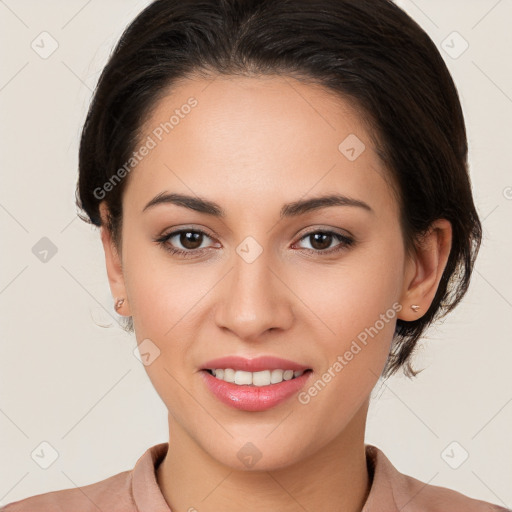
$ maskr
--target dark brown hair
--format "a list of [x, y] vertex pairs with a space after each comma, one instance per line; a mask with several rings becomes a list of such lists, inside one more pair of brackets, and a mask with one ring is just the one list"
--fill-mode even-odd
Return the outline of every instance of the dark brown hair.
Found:
[[[79, 178], [77, 186], [77, 205], [86, 214], [78, 214], [83, 219], [100, 227], [99, 203], [104, 199], [110, 211], [108, 225], [117, 247], [121, 248], [122, 196], [127, 179], [121, 180], [106, 193], [104, 187], [130, 158], [138, 142], [141, 127], [160, 98], [171, 91], [173, 84], [188, 77], [224, 75], [239, 76], [283, 75], [318, 84], [355, 104], [372, 134], [375, 150], [388, 170], [400, 205], [400, 220], [406, 248], [410, 250], [435, 219], [444, 218], [451, 222], [453, 231], [452, 248], [434, 300], [422, 317], [409, 323], [398, 319], [392, 347], [383, 374], [386, 378], [402, 367], [408, 377], [418, 374], [409, 363], [418, 339], [429, 325], [453, 309], [466, 293], [482, 236], [481, 225], [473, 201], [467, 162], [468, 149], [464, 119], [456, 87], [436, 46], [419, 25], [390, 0], [156, 0], [140, 13], [124, 32], [101, 75], [83, 129], [79, 153]], [[134, 328], [130, 318], [126, 329]]]

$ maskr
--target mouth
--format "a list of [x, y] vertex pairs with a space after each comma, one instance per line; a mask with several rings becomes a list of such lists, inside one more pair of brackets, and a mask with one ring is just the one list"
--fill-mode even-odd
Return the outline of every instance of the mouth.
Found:
[[240, 410], [255, 412], [267, 410], [284, 402], [299, 392], [307, 383], [313, 373], [313, 369], [295, 362], [271, 356], [264, 356], [253, 359], [249, 359], [236, 356], [230, 356], [206, 362], [200, 372], [204, 383], [209, 390], [221, 403]]
[[300, 370], [284, 369], [270, 369], [254, 372], [240, 370], [236, 370], [232, 368], [205, 369], [205, 371], [217, 379], [240, 386], [250, 386], [259, 387], [279, 384], [284, 381], [292, 380], [302, 376], [304, 373], [311, 372], [311, 369]]

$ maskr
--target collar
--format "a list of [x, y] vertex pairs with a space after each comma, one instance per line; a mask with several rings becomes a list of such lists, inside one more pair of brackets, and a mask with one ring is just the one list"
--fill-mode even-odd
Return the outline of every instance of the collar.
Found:
[[[396, 470], [389, 460], [381, 450], [375, 446], [366, 444], [365, 449], [369, 474], [372, 479], [371, 489], [363, 508], [361, 512], [368, 512], [378, 510], [386, 510], [386, 512], [399, 512], [400, 510], [395, 500], [394, 489], [401, 489], [406, 487], [406, 476]], [[132, 472], [132, 493], [135, 504], [139, 512], [172, 512], [162, 494], [156, 478], [156, 469], [165, 457], [169, 444], [165, 442], [150, 447], [138, 460]]]

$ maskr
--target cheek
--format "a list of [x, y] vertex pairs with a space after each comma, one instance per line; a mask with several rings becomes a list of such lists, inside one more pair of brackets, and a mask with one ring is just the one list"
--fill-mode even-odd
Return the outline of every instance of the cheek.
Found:
[[346, 421], [348, 413], [357, 409], [368, 396], [382, 372], [388, 356], [395, 329], [397, 316], [402, 307], [399, 303], [402, 274], [402, 251], [399, 237], [395, 243], [388, 242], [376, 243], [346, 258], [338, 265], [304, 274], [311, 277], [297, 281], [296, 286], [303, 287], [296, 293], [302, 297], [307, 297], [308, 306], [320, 317], [323, 323], [315, 319], [310, 323], [316, 331], [322, 368], [313, 387], [307, 389], [301, 404], [309, 403], [320, 419], [326, 410], [338, 418], [338, 422]]
[[379, 321], [378, 326], [388, 334], [394, 330], [393, 324], [396, 320], [396, 312], [393, 306], [399, 300], [402, 280], [402, 263], [403, 257], [399, 240], [395, 243], [383, 241], [349, 252], [336, 263], [325, 265], [315, 265], [311, 270], [290, 274], [290, 285], [323, 323], [327, 338], [344, 342], [373, 325], [381, 319], [381, 315], [387, 313], [385, 326]]
[[177, 417], [190, 409], [190, 398], [180, 384], [187, 381], [190, 372], [189, 351], [189, 340], [193, 338], [193, 328], [196, 309], [201, 298], [208, 290], [204, 279], [199, 279], [193, 272], [185, 270], [185, 266], [173, 264], [162, 249], [140, 249], [141, 245], [127, 243], [127, 257], [125, 263], [125, 280], [138, 343], [148, 343], [149, 351], [157, 355], [151, 363], [144, 367], [156, 391], [173, 415]]
[[395, 329], [397, 315], [402, 307], [395, 298], [396, 282], [388, 276], [384, 279], [376, 280], [366, 279], [364, 286], [359, 274], [353, 271], [343, 282], [346, 286], [341, 290], [331, 290], [331, 301], [317, 293], [317, 303], [325, 321], [334, 332], [318, 337], [318, 352], [322, 354], [322, 365], [315, 378], [299, 397], [299, 401], [313, 424], [312, 431], [323, 431], [323, 435], [328, 438], [335, 435], [346, 426], [368, 398], [383, 370], [386, 363]]
[[[132, 313], [137, 332], [146, 337], [152, 336], [160, 340], [172, 335], [174, 327], [179, 322], [180, 328], [189, 321], [189, 315], [193, 316], [193, 307], [208, 291], [208, 270], [193, 269], [193, 266], [179, 264], [161, 248], [150, 243], [146, 239], [138, 242], [127, 240], [124, 264], [125, 283]], [[186, 315], [185, 321], [180, 320]]]

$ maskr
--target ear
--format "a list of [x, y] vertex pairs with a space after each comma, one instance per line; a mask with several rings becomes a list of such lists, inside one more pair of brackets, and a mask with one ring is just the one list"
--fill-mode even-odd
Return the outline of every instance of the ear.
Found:
[[[414, 254], [409, 257], [405, 266], [405, 276], [400, 303], [404, 306], [397, 318], [407, 321], [417, 320], [429, 309], [437, 290], [449, 257], [452, 243], [452, 225], [447, 219], [438, 219], [432, 223], [428, 231], [416, 243]], [[410, 305], [416, 305], [420, 308], [415, 312]]]
[[105, 254], [106, 267], [110, 288], [115, 300], [120, 299], [124, 299], [123, 304], [117, 309], [117, 313], [123, 316], [131, 316], [126, 290], [124, 280], [121, 258], [112, 239], [111, 233], [108, 227], [108, 208], [104, 200], [99, 206], [102, 223], [100, 230], [102, 242]]

